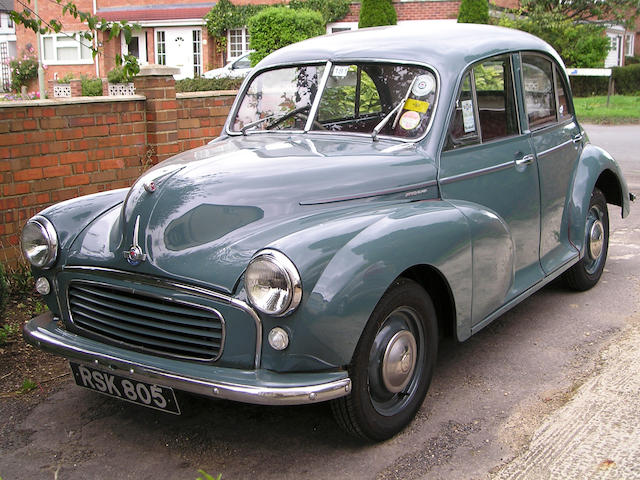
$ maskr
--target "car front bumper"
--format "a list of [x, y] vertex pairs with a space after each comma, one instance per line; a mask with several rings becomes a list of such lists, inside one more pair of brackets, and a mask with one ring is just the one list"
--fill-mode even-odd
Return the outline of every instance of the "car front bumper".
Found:
[[23, 334], [27, 342], [43, 350], [77, 362], [88, 364], [138, 380], [161, 385], [209, 397], [254, 404], [275, 405], [290, 405], [314, 403], [346, 396], [351, 390], [351, 381], [346, 371], [311, 373], [279, 373], [266, 370], [243, 370], [198, 364], [162, 358], [130, 351], [85, 338], [60, 328], [51, 311], [30, 320], [24, 327]]

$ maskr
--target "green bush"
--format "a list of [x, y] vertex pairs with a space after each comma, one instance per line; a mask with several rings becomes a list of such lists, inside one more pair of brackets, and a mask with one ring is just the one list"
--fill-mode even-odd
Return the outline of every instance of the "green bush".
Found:
[[81, 75], [82, 93], [83, 96], [103, 96], [102, 84], [102, 80], [97, 78], [92, 78], [85, 75]]
[[292, 9], [281, 7], [270, 7], [261, 11], [249, 19], [250, 48], [255, 50], [251, 55], [252, 66], [256, 64], [263, 58], [272, 52], [287, 45], [309, 38], [325, 34], [325, 25], [322, 15], [318, 12], [307, 9]]
[[468, 23], [485, 24], [489, 23], [489, 5], [487, 0], [462, 0], [460, 5], [457, 19], [458, 23]]
[[626, 56], [625, 59], [625, 65], [640, 64], [640, 56]]
[[69, 84], [71, 80], [72, 80], [75, 78], [73, 73], [68, 73], [62, 77], [60, 77], [55, 81], [59, 84]]
[[349, 2], [346, 0], [290, 0], [289, 7], [296, 10], [303, 9], [307, 9], [317, 11], [321, 13], [326, 24], [327, 23], [335, 22], [345, 17], [349, 12]]
[[240, 86], [243, 80], [242, 78], [236, 78], [226, 77], [209, 79], [201, 77], [192, 78], [188, 78], [176, 81], [176, 92], [214, 91], [219, 90], [237, 90]]
[[10, 59], [9, 65], [11, 72], [11, 88], [19, 93], [22, 86], [28, 84], [29, 82], [37, 77], [38, 65], [33, 47], [29, 44], [20, 57]]
[[593, 96], [606, 95], [608, 90], [608, 77], [591, 77], [569, 76], [573, 97], [589, 97]]
[[395, 25], [397, 22], [397, 14], [391, 0], [362, 0], [358, 27], [362, 28], [387, 25]]
[[616, 94], [627, 95], [637, 95], [640, 91], [640, 64], [633, 64], [622, 67], [614, 67], [612, 72]]
[[513, 18], [504, 14], [499, 20], [499, 25], [514, 28], [531, 33], [546, 41], [554, 47], [568, 67], [591, 68], [601, 68], [609, 51], [610, 42], [604, 33], [604, 28], [593, 24], [575, 24], [560, 12], [548, 12], [541, 9], [536, 9], [527, 16], [517, 16]]

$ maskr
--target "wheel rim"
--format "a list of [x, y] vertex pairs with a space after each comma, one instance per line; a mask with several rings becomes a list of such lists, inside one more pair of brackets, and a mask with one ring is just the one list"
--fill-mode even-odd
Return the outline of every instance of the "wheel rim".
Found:
[[368, 374], [370, 396], [373, 407], [381, 415], [390, 416], [402, 411], [417, 390], [423, 369], [425, 352], [424, 330], [419, 316], [413, 308], [403, 306], [392, 311], [386, 318], [378, 330], [370, 352]]
[[586, 240], [585, 271], [590, 274], [595, 273], [598, 269], [604, 255], [604, 246], [606, 233], [603, 222], [603, 212], [595, 205], [590, 208], [587, 219]]

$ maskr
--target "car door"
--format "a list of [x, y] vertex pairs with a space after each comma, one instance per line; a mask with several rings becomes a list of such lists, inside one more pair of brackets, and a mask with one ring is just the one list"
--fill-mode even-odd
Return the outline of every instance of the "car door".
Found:
[[579, 252], [570, 242], [568, 228], [567, 209], [570, 196], [572, 176], [582, 149], [582, 134], [571, 109], [564, 77], [555, 61], [540, 53], [525, 53], [521, 55], [522, 60], [523, 94], [532, 143], [536, 156], [540, 180], [541, 202], [540, 259], [545, 273], [549, 274], [576, 256]]
[[[518, 65], [516, 55], [500, 55], [480, 62], [472, 66], [463, 77], [449, 125], [447, 139], [441, 156], [439, 181], [442, 197], [460, 205], [469, 220], [473, 242], [473, 288], [472, 323], [477, 329], [485, 318], [501, 306], [543, 278], [539, 260], [540, 214], [539, 178], [529, 134], [523, 132], [516, 100], [514, 65]], [[488, 227], [494, 221], [502, 222], [502, 232]]]

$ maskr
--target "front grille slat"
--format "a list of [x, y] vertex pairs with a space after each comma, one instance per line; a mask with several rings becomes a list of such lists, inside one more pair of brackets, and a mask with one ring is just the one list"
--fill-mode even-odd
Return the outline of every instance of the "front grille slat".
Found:
[[172, 299], [170, 295], [157, 296], [140, 290], [137, 286], [130, 288], [118, 287], [101, 283], [84, 281], [75, 281], [70, 284], [68, 292], [68, 302], [71, 321], [78, 327], [106, 339], [137, 350], [158, 353], [166, 356], [205, 361], [216, 361], [220, 356], [224, 345], [225, 329], [224, 321], [219, 313], [215, 309], [198, 304], [195, 298], [193, 303]]
[[152, 312], [133, 308], [125, 305], [121, 305], [115, 301], [107, 302], [95, 298], [86, 294], [79, 294], [74, 292], [73, 296], [70, 300], [75, 301], [82, 300], [88, 308], [100, 308], [114, 310], [113, 315], [130, 314], [140, 318], [142, 324], [143, 317], [150, 320], [161, 320], [165, 322], [161, 326], [165, 328], [171, 328], [173, 324], [176, 328], [180, 325], [208, 328], [209, 329], [218, 327], [221, 331], [221, 326], [212, 325], [211, 321], [191, 319], [185, 319], [178, 317], [157, 312]]

